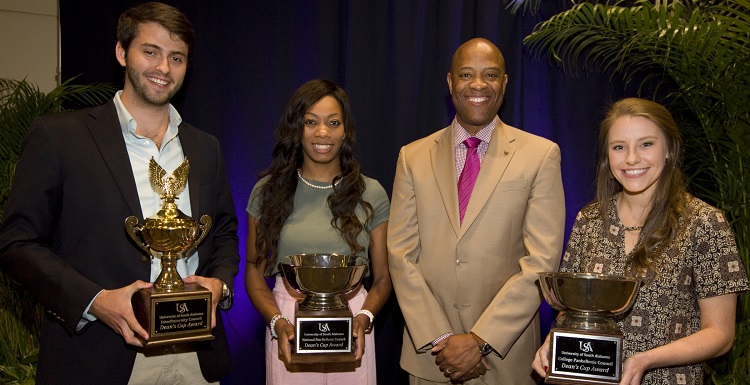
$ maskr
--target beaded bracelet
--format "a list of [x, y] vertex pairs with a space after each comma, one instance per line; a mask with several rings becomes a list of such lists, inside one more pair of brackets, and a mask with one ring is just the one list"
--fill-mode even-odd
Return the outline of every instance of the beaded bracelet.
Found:
[[275, 326], [276, 322], [280, 319], [284, 320], [291, 325], [292, 324], [288, 317], [285, 316], [281, 314], [276, 314], [271, 320], [269, 324], [270, 331], [272, 339], [278, 339], [278, 336], [275, 330]]
[[359, 315], [361, 314], [365, 315], [369, 318], [370, 322], [369, 327], [364, 332], [369, 333], [372, 329], [374, 320], [374, 316], [373, 313], [368, 310], [364, 309], [363, 309], [355, 313], [353, 318], [355, 318]]

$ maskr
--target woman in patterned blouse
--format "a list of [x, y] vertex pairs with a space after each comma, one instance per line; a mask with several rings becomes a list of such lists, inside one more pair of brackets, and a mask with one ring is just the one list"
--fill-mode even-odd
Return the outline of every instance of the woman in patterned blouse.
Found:
[[[596, 200], [578, 212], [561, 264], [562, 271], [638, 276], [644, 279], [633, 307], [616, 319], [624, 337], [623, 350], [624, 358], [621, 384], [703, 384], [702, 361], [727, 353], [734, 341], [737, 293], [748, 289], [747, 274], [738, 253], [733, 234], [721, 211], [687, 193], [680, 168], [681, 136], [671, 114], [661, 105], [645, 99], [629, 98], [615, 103], [602, 123], [600, 132]], [[549, 336], [536, 355], [531, 367], [544, 377], [549, 364]]]

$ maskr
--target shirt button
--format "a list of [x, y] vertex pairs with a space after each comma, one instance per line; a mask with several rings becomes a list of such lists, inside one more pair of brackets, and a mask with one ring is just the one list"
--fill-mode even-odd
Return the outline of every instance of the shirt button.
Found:
[[455, 309], [459, 309], [459, 305], [458, 304], [454, 304], [453, 306]]
[[456, 266], [461, 266], [465, 263], [464, 262], [460, 260], [456, 260], [455, 262]]

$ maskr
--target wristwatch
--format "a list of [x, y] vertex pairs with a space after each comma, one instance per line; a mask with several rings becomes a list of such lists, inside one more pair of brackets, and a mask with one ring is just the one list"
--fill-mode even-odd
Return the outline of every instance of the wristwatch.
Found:
[[224, 301], [225, 300], [229, 297], [230, 293], [230, 290], [228, 284], [222, 280], [217, 278], [222, 284], [222, 290], [221, 294], [220, 301]]
[[474, 337], [478, 344], [479, 349], [482, 356], [485, 356], [489, 354], [493, 351], [493, 349], [490, 345], [490, 344], [485, 341], [472, 332], [470, 334]]
[[483, 343], [479, 345], [479, 349], [483, 357], [491, 353], [493, 350], [489, 343], [485, 342], [483, 342]]
[[222, 290], [221, 299], [222, 301], [226, 300], [229, 296], [230, 294], [230, 290], [228, 284], [222, 281]]

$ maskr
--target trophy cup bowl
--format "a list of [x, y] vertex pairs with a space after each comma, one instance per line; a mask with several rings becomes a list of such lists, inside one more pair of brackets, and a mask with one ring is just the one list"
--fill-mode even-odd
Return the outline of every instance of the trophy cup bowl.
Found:
[[621, 380], [623, 335], [618, 329], [614, 317], [626, 311], [633, 305], [641, 282], [638, 278], [591, 273], [544, 272], [539, 274], [541, 287], [544, 297], [550, 306], [560, 312], [555, 326], [550, 332], [550, 362], [545, 383], [556, 384], [617, 384]]
[[284, 277], [291, 287], [299, 293], [305, 294], [306, 298], [300, 304], [300, 308], [317, 311], [324, 311], [346, 309], [348, 305], [342, 296], [355, 289], [361, 281], [369, 266], [369, 260], [363, 257], [338, 254], [298, 254], [289, 256], [289, 262], [280, 264]]
[[199, 227], [196, 221], [189, 218], [167, 219], [162, 219], [147, 218], [141, 230], [144, 242], [149, 245], [152, 249], [157, 250], [163, 253], [182, 253], [188, 250], [195, 244], [199, 237]]
[[360, 283], [369, 266], [369, 259], [359, 256], [336, 254], [299, 254], [286, 257], [284, 262], [279, 263], [284, 279], [291, 288], [307, 297], [296, 305], [295, 324], [296, 334], [291, 363], [315, 363], [354, 362], [354, 356], [352, 330], [352, 314], [344, 295], [356, 289]]
[[212, 223], [211, 219], [208, 215], [201, 216], [201, 225], [196, 221], [175, 208], [166, 207], [153, 216], [146, 219], [142, 226], [138, 226], [138, 219], [133, 216], [127, 217], [125, 226], [128, 234], [141, 248], [152, 256], [160, 258], [162, 262], [162, 269], [160, 274], [154, 282], [155, 291], [165, 291], [180, 290], [184, 288], [182, 278], [176, 270], [176, 263], [177, 259], [186, 255], [194, 249], [203, 239], [207, 235]]
[[640, 283], [638, 278], [591, 273], [548, 272], [539, 274], [543, 294], [549, 305], [556, 310], [564, 312], [557, 322], [559, 327], [583, 330], [616, 330], [616, 325], [611, 317], [629, 309], [634, 302]]

